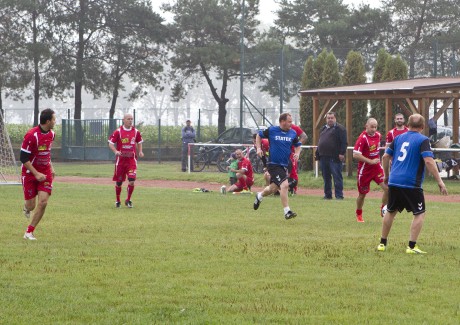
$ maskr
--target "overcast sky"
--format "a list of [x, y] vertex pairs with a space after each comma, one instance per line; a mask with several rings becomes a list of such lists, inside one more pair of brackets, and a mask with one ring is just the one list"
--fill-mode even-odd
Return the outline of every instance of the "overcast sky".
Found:
[[[275, 18], [275, 14], [274, 13], [278, 7], [274, 0], [260, 0], [260, 19], [262, 22], [270, 24]], [[376, 0], [371, 1], [357, 0], [343, 0], [343, 3], [356, 6], [356, 8], [360, 4], [364, 2], [370, 2], [370, 7], [375, 7], [380, 4], [380, 0], [376, 1]], [[152, 0], [152, 3], [154, 10], [160, 11], [159, 9], [162, 3], [173, 3], [173, 0]], [[161, 15], [164, 16], [164, 14]]]

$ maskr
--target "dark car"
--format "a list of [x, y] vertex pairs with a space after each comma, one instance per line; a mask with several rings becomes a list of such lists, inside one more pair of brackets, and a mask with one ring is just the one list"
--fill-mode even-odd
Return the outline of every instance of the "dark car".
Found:
[[[195, 150], [194, 161], [194, 171], [202, 171], [206, 166], [217, 165], [218, 170], [222, 172], [226, 172], [230, 155], [236, 148], [232, 147], [218, 146], [197, 146]], [[257, 131], [257, 129], [233, 127], [220, 134], [217, 138], [210, 141], [211, 143], [228, 144], [252, 144], [253, 136]], [[243, 141], [241, 141], [241, 134], [243, 134]]]
[[[229, 144], [240, 144], [238, 143], [247, 144], [252, 144], [253, 138], [253, 134], [257, 133], [257, 129], [249, 128], [232, 127], [228, 129], [222, 133], [212, 142], [216, 143]], [[241, 131], [242, 131], [243, 137], [241, 138]], [[241, 143], [241, 139], [243, 140]]]

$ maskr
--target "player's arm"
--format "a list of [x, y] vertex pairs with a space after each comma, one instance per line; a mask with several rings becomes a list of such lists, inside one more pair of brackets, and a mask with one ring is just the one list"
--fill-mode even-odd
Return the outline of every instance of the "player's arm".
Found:
[[353, 153], [353, 158], [361, 162], [368, 163], [366, 164], [373, 165], [377, 164], [381, 161], [380, 160], [379, 158], [371, 159], [368, 158], [363, 156], [361, 152], [354, 150]]
[[109, 141], [109, 147], [111, 150], [115, 155], [116, 156], [121, 156], [121, 151], [118, 151], [115, 146], [114, 143], [113, 143]]
[[141, 158], [144, 157], [143, 148], [142, 142], [136, 144], [139, 157]]
[[37, 181], [41, 182], [45, 180], [46, 179], [46, 175], [37, 171], [30, 161], [30, 153], [27, 152], [23, 150], [21, 150], [20, 155], [20, 160], [25, 168], [32, 173], [37, 180]]
[[424, 157], [424, 159], [425, 165], [430, 174], [433, 175], [433, 176], [438, 184], [438, 186], [442, 195], [446, 195], [448, 194], [447, 189], [439, 174], [436, 164], [436, 163], [432, 157]]
[[391, 165], [392, 156], [388, 153], [386, 151], [382, 158], [382, 165], [384, 172], [384, 182], [387, 186], [388, 185], [389, 177], [390, 163]]
[[261, 138], [259, 134], [257, 134], [256, 137], [256, 146], [257, 154], [259, 157], [263, 157], [264, 154], [263, 153], [261, 146]]

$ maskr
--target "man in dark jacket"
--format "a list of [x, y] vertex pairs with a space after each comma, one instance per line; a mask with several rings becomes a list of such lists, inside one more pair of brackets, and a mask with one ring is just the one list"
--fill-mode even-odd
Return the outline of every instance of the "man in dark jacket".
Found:
[[342, 165], [345, 160], [345, 157], [347, 145], [347, 135], [345, 127], [336, 122], [336, 112], [329, 112], [326, 116], [326, 120], [327, 124], [321, 128], [316, 156], [320, 162], [320, 166], [324, 183], [324, 199], [332, 199], [332, 177], [334, 180], [335, 198], [340, 200], [343, 199], [343, 188]]
[[[185, 125], [182, 129], [182, 139], [181, 137], [182, 143], [182, 171], [184, 172], [186, 171], [188, 156], [188, 144], [194, 142], [195, 142], [195, 131], [193, 127], [191, 125], [191, 120], [187, 118], [186, 123], [186, 127]], [[190, 164], [190, 170], [193, 171], [193, 160], [191, 160]]]

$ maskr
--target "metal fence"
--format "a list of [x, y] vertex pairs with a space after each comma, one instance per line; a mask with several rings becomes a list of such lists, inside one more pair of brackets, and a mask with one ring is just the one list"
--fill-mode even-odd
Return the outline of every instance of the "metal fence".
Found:
[[67, 160], [110, 160], [114, 159], [114, 155], [108, 147], [107, 140], [114, 130], [122, 123], [122, 119], [96, 119], [82, 120], [62, 119], [62, 159]]

